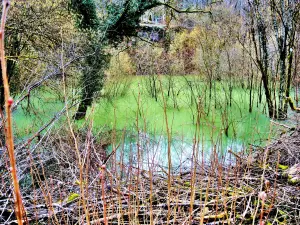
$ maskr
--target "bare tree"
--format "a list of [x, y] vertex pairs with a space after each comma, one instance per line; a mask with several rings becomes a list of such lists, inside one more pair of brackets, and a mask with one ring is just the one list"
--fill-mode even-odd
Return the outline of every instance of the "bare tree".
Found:
[[[263, 1], [253, 0], [255, 1], [248, 1], [249, 5], [248, 15], [250, 18], [250, 31], [254, 45], [256, 58], [255, 59], [257, 65], [260, 70], [270, 117], [274, 117], [282, 119], [287, 118], [287, 107], [286, 100], [290, 94], [292, 72], [293, 54], [295, 46], [295, 41], [296, 25], [299, 14], [300, 5], [298, 1], [285, 1], [281, 0]], [[274, 94], [277, 89], [277, 80], [279, 80], [279, 87], [278, 94]], [[272, 39], [275, 37], [276, 41], [273, 45]], [[269, 55], [274, 52], [273, 56]]]

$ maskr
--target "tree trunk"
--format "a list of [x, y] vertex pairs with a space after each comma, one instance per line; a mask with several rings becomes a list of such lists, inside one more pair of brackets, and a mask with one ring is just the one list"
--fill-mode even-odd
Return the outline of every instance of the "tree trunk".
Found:
[[75, 120], [79, 120], [85, 118], [86, 113], [88, 108], [88, 104], [87, 106], [83, 101], [81, 102], [80, 103], [78, 109], [75, 115], [74, 114], [74, 118]]
[[[288, 64], [287, 81], [287, 85], [285, 94], [286, 98], [290, 97], [290, 90], [292, 75], [292, 71], [293, 55], [293, 51], [290, 51], [288, 58]], [[288, 105], [285, 100], [284, 103], [284, 110], [287, 114], [287, 112]]]
[[86, 114], [88, 108], [92, 103], [96, 93], [102, 90], [104, 79], [104, 71], [110, 59], [109, 55], [105, 54], [100, 46], [96, 43], [92, 43], [90, 47], [91, 47], [93, 53], [86, 57], [84, 62], [85, 64], [84, 72], [83, 72], [81, 80], [82, 88], [81, 100], [77, 111], [75, 115], [74, 114], [74, 119], [78, 120], [83, 118]]
[[[269, 55], [268, 52], [267, 37], [266, 30], [266, 26], [263, 20], [259, 14], [258, 13], [257, 30], [259, 38], [259, 49], [256, 42], [256, 40], [254, 30], [254, 28], [251, 29], [252, 36], [252, 40], [254, 44], [255, 48], [256, 58], [257, 63], [262, 76], [262, 81], [264, 88], [266, 100], [268, 107], [268, 113], [270, 118], [276, 117], [276, 110], [274, 107], [272, 100], [271, 92], [269, 86], [269, 79], [268, 72], [269, 64], [268, 59]], [[258, 10], [258, 8], [255, 9]]]

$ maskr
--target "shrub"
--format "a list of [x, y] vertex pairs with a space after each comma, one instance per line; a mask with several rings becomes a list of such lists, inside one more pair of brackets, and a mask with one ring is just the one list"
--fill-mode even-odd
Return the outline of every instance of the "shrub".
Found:
[[129, 88], [130, 84], [131, 76], [135, 74], [135, 68], [129, 56], [126, 52], [118, 52], [120, 53], [116, 54], [111, 58], [109, 67], [106, 72], [107, 77], [105, 86], [104, 91], [104, 96], [110, 98], [125, 95]]

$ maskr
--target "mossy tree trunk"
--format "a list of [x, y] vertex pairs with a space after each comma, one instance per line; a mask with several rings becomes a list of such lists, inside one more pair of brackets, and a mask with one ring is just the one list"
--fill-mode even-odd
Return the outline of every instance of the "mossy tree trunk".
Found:
[[108, 64], [110, 58], [108, 54], [105, 54], [103, 50], [101, 45], [99, 46], [96, 42], [92, 44], [93, 53], [85, 58], [84, 63], [85, 67], [81, 79], [81, 86], [82, 88], [81, 93], [81, 97], [78, 109], [74, 117], [76, 120], [84, 118], [86, 114], [88, 107], [92, 105], [93, 100], [96, 96], [101, 91], [103, 87], [104, 77], [104, 71]]

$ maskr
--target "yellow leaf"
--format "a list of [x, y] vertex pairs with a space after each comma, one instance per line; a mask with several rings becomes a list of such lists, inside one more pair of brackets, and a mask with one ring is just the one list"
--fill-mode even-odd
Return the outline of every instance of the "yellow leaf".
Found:
[[284, 170], [288, 169], [289, 167], [285, 165], [279, 164], [278, 163], [278, 168]]
[[79, 194], [75, 193], [72, 193], [68, 196], [67, 203], [69, 203], [73, 201], [78, 198], [79, 198]]

